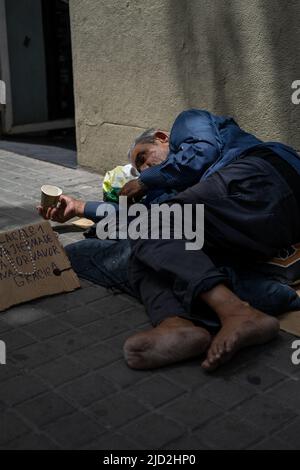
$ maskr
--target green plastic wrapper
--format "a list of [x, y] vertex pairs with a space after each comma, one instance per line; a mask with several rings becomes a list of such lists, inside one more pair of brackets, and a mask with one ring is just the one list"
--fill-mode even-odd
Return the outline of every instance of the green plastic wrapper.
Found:
[[118, 166], [111, 170], [106, 173], [103, 182], [103, 197], [104, 201], [111, 202], [118, 202], [119, 198], [119, 194], [121, 189], [127, 182], [138, 178], [138, 171], [130, 164], [123, 166]]

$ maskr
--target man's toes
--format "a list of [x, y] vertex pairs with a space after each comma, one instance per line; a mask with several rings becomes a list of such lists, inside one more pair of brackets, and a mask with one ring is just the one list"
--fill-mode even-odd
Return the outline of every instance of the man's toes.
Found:
[[206, 359], [202, 362], [201, 367], [206, 370], [208, 371], [212, 371], [216, 368], [221, 364], [223, 359], [226, 354], [226, 346], [224, 341], [214, 341], [208, 351]]
[[225, 351], [225, 345], [223, 341], [214, 341], [212, 344], [212, 345], [208, 352], [208, 358], [213, 362], [218, 359], [221, 358]]
[[226, 347], [225, 342], [221, 341], [223, 342], [219, 342], [217, 348], [218, 352], [218, 356], [220, 356], [221, 357], [224, 353], [226, 351]]
[[133, 369], [143, 369], [147, 368], [147, 366], [145, 358], [142, 353], [135, 351], [131, 351], [124, 348], [123, 350], [124, 354], [124, 358], [128, 366], [129, 367]]
[[211, 352], [208, 352], [208, 354], [205, 360], [202, 362], [201, 367], [206, 370], [209, 371], [209, 370], [213, 370], [214, 366], [219, 360], [216, 354]]
[[219, 359], [222, 355], [222, 351], [220, 347], [216, 347], [212, 353], [211, 355], [211, 359], [213, 362]]
[[210, 372], [214, 371], [218, 366], [220, 362], [220, 360], [215, 360], [211, 361], [207, 359], [206, 360], [202, 362], [201, 366], [205, 371]]
[[129, 367], [136, 369], [140, 369], [145, 367], [145, 361], [143, 355], [151, 346], [150, 341], [146, 338], [141, 336], [138, 334], [127, 339], [123, 347], [123, 351], [125, 360]]
[[129, 355], [124, 354], [124, 357], [126, 362], [128, 366], [129, 367], [133, 369], [143, 369], [144, 367], [144, 363], [142, 357], [141, 357], [137, 354], [127, 354]]
[[215, 355], [214, 350], [213, 352], [210, 348], [208, 351], [206, 360], [209, 365], [212, 363], [213, 363]]
[[209, 370], [210, 365], [210, 361], [206, 358], [201, 364], [201, 367], [206, 370]]

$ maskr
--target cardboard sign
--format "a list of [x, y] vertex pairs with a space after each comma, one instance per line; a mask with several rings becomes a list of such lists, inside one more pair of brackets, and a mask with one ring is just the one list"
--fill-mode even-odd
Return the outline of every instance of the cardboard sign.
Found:
[[47, 295], [51, 295], [63, 292], [70, 292], [80, 287], [79, 281], [75, 273], [72, 269], [68, 258], [49, 222], [45, 221], [40, 223], [25, 226], [15, 230], [0, 233], [0, 312], [14, 305]]
[[[294, 335], [300, 337], [300, 311], [292, 311], [283, 314], [279, 316], [281, 330]], [[299, 297], [300, 297], [300, 291], [299, 286], [296, 287], [298, 287], [296, 291]]]

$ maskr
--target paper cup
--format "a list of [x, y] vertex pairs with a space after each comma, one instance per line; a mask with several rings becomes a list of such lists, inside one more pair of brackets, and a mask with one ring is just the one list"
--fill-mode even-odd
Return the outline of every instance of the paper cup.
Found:
[[45, 208], [51, 207], [55, 207], [58, 203], [59, 202], [59, 198], [62, 194], [62, 190], [59, 187], [50, 185], [43, 185], [41, 188], [41, 206]]

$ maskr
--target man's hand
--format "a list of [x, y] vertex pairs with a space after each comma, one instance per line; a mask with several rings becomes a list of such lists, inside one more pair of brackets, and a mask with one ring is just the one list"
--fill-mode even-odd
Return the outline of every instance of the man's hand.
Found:
[[69, 196], [61, 195], [59, 202], [58, 207], [52, 208], [53, 207], [47, 208], [43, 208], [42, 206], [38, 206], [37, 209], [39, 213], [44, 219], [49, 220], [55, 221], [61, 223], [66, 222], [76, 216], [82, 217], [84, 214], [84, 208], [85, 204], [83, 201], [77, 200]]
[[145, 195], [147, 190], [145, 186], [139, 179], [135, 179], [128, 182], [124, 185], [119, 194], [121, 196], [126, 196], [130, 201], [135, 202], [135, 201], [140, 199]]

